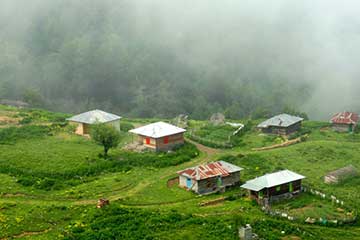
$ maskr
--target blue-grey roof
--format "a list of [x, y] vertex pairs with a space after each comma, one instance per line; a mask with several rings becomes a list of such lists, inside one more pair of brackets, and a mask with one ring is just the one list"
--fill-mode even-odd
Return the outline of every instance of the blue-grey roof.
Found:
[[115, 121], [121, 119], [121, 117], [114, 114], [109, 113], [99, 110], [95, 110], [87, 112], [86, 112], [72, 117], [67, 119], [69, 121], [83, 123], [87, 124], [104, 123]]
[[288, 170], [284, 170], [282, 171], [281, 171], [265, 175], [248, 181], [244, 184], [241, 187], [246, 189], [255, 191], [259, 191], [265, 188], [269, 188], [277, 186], [295, 181], [300, 180], [305, 178], [304, 176]]
[[261, 128], [266, 128], [271, 126], [282, 127], [288, 127], [299, 122], [303, 121], [304, 119], [300, 117], [294, 116], [287, 114], [281, 114], [276, 116], [275, 116], [261, 123], [256, 127]]

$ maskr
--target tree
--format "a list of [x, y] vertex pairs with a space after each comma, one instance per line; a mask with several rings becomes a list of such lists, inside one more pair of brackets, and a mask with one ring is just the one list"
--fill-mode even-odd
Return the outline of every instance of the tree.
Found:
[[107, 124], [95, 124], [94, 126], [93, 124], [90, 134], [92, 139], [98, 144], [103, 146], [104, 150], [104, 157], [108, 157], [108, 151], [112, 148], [114, 148], [118, 146], [120, 142], [121, 138], [120, 134], [114, 127], [106, 125]]

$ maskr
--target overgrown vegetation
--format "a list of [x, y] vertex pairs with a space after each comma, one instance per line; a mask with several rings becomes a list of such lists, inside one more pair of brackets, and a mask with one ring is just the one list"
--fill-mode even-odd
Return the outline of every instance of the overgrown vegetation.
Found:
[[135, 209], [123, 208], [113, 205], [100, 210], [94, 208], [88, 212], [83, 222], [76, 222], [69, 226], [65, 234], [65, 240], [116, 239], [138, 240], [139, 239], [193, 239], [235, 239], [237, 232], [234, 220], [220, 219], [216, 217], [210, 217], [204, 218], [192, 216], [191, 214], [182, 214], [176, 211], [163, 212], [151, 210]]
[[51, 131], [51, 128], [47, 126], [37, 126], [31, 125], [33, 126], [12, 127], [8, 128], [0, 129], [0, 144], [15, 144], [17, 141], [27, 139], [34, 139], [50, 135]]
[[91, 131], [90, 135], [92, 140], [96, 143], [104, 147], [104, 157], [107, 158], [108, 156], [108, 151], [112, 148], [116, 148], [119, 144], [121, 140], [121, 136], [119, 132], [112, 126], [109, 126], [105, 124], [96, 124], [91, 127]]

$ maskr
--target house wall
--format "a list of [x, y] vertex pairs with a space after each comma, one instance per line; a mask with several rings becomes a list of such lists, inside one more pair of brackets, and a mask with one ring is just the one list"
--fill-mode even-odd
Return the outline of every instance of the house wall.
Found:
[[147, 145], [146, 140], [148, 137], [144, 136], [138, 136], [138, 142], [143, 145], [152, 150], [157, 151], [166, 151], [174, 149], [177, 146], [184, 144], [184, 140], [183, 133], [179, 134], [177, 134], [169, 136], [168, 137], [168, 143], [165, 143], [165, 137], [156, 139], [152, 138], [150, 138], [150, 144], [148, 144]]
[[107, 123], [105, 124], [113, 127], [115, 127], [113, 128], [120, 132], [120, 120], [117, 120], [110, 122]]
[[[82, 135], [89, 135], [91, 130], [91, 125], [89, 124], [74, 122], [70, 122], [70, 124], [77, 126], [75, 132], [75, 134]], [[115, 120], [117, 121], [114, 121], [106, 123], [106, 125], [113, 127], [118, 131], [120, 132], [120, 120]]]
[[156, 151], [156, 139], [152, 138], [148, 138], [150, 139], [150, 144], [147, 144], [146, 141], [146, 139], [149, 137], [141, 136], [139, 134], [138, 139], [138, 143], [145, 146], [149, 149], [155, 151]]
[[184, 143], [184, 138], [183, 133], [179, 133], [181, 134], [177, 134], [168, 136], [168, 143], [165, 143], [165, 137], [156, 139], [157, 150], [160, 151], [166, 151], [171, 150], [177, 146], [185, 144]]
[[[293, 187], [293, 191], [291, 192], [290, 191], [290, 183], [285, 183], [287, 184], [280, 185], [270, 188], [263, 189], [257, 192], [258, 191], [250, 191], [250, 194], [251, 198], [258, 200], [258, 198], [259, 200], [261, 193], [263, 198], [267, 198], [276, 197], [287, 193], [292, 193], [296, 192], [301, 191], [301, 185], [302, 187], [301, 180], [296, 181], [292, 182]], [[280, 189], [278, 192], [277, 188], [280, 187]]]
[[[221, 187], [225, 187], [232, 186], [240, 182], [240, 172], [235, 172], [226, 177], [221, 178], [222, 183], [220, 187], [218, 184], [218, 177], [215, 177], [201, 180], [197, 181], [192, 180], [193, 184], [193, 188], [192, 189], [190, 189], [199, 194], [204, 194], [211, 193], [216, 191]], [[179, 176], [179, 186], [187, 188], [187, 178], [183, 176]]]
[[296, 132], [297, 131], [301, 128], [302, 122], [298, 122], [298, 123], [292, 125], [288, 127], [280, 127], [270, 126], [267, 128], [263, 128], [260, 130], [264, 133], [269, 134], [286, 135], [289, 135]]
[[340, 124], [334, 124], [336, 123], [332, 124], [332, 128], [334, 131], [341, 132], [349, 132], [351, 128], [351, 131], [354, 131], [356, 126], [356, 125]]

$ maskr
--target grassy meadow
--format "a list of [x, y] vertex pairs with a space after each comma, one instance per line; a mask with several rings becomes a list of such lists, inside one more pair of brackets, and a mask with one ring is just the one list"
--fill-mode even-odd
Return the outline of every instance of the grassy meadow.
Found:
[[[167, 181], [176, 176], [177, 171], [202, 163], [217, 160], [225, 160], [245, 168], [241, 177], [242, 182], [257, 176], [285, 168], [307, 176], [303, 184], [336, 196], [344, 201], [349, 210], [359, 211], [360, 201], [359, 178], [353, 178], [334, 185], [323, 184], [323, 176], [328, 172], [351, 164], [360, 170], [360, 134], [334, 133], [325, 122], [305, 122], [303, 130], [309, 135], [306, 141], [292, 146], [265, 151], [252, 151], [253, 148], [273, 145], [285, 141], [280, 137], [262, 135], [253, 128], [240, 135], [236, 147], [223, 149], [197, 150], [195, 146], [189, 143], [172, 153], [134, 153], [123, 150], [122, 146], [132, 141], [132, 137], [124, 131], [122, 142], [118, 148], [111, 150], [109, 159], [103, 159], [100, 155], [102, 148], [86, 138], [73, 135], [70, 128], [63, 122], [67, 114], [52, 113], [41, 110], [22, 110], [0, 106], [0, 113], [5, 121], [1, 124], [0, 135], [0, 206], [0, 239], [187, 239], [237, 239], [237, 228], [246, 223], [252, 224], [255, 233], [265, 239], [360, 239], [360, 227], [358, 223], [337, 227], [306, 224], [300, 221], [293, 222], [267, 215], [255, 204], [247, 198], [245, 192], [235, 187], [223, 194], [215, 194], [207, 196], [199, 196], [175, 186], [167, 186]], [[273, 207], [301, 218], [312, 217], [340, 218], [346, 213], [331, 203], [308, 194], [304, 194], [295, 199], [277, 204]], [[215, 139], [226, 136], [223, 127], [211, 134], [215, 127], [203, 127], [203, 137]], [[154, 121], [151, 119], [125, 119], [124, 129]], [[225, 202], [209, 206], [200, 206], [200, 203], [219, 198], [226, 196]], [[110, 200], [110, 206], [100, 209], [95, 208], [98, 198], [106, 198]], [[206, 126], [207, 122], [195, 121], [189, 127]]]

